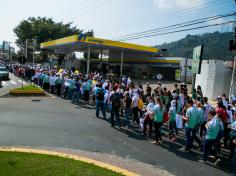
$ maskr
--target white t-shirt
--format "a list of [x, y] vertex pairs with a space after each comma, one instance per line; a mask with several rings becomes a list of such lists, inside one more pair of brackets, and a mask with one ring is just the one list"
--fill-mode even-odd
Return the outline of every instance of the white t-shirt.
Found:
[[50, 85], [53, 86], [55, 85], [55, 79], [56, 81], [55, 76], [50, 76], [49, 81]]
[[132, 97], [133, 107], [138, 107], [138, 103], [139, 97], [138, 95], [135, 95]]
[[132, 81], [130, 80], [132, 79], [128, 79], [127, 81], [127, 85], [130, 85]]
[[205, 110], [204, 116], [203, 119], [204, 122], [207, 122], [209, 113], [211, 109], [212, 108], [210, 104], [204, 104]]

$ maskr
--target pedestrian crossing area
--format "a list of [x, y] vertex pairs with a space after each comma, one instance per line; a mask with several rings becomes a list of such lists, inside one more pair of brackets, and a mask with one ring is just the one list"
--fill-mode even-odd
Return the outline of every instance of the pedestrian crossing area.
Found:
[[[21, 85], [22, 84], [22, 80], [11, 80], [7, 81], [2, 81], [2, 86], [4, 87], [12, 85]], [[26, 85], [28, 83], [24, 81], [23, 80], [23, 85]]]

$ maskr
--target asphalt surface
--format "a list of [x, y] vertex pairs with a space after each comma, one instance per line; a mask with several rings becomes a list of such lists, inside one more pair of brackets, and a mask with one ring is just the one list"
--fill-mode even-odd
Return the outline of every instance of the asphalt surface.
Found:
[[[109, 127], [109, 122], [95, 117], [95, 110], [89, 106], [80, 106], [74, 105], [67, 101], [60, 98], [35, 98], [32, 99], [28, 98], [0, 98], [0, 145], [5, 146], [25, 146], [58, 148], [75, 149], [83, 150], [93, 152], [106, 153], [136, 160], [153, 165], [159, 168], [166, 170], [175, 175], [182, 176], [188, 176], [211, 175], [218, 176], [229, 175], [221, 168], [217, 168], [211, 165], [198, 162], [201, 157], [200, 152], [181, 152], [179, 149], [183, 146], [178, 143], [174, 144], [167, 141], [161, 147], [151, 144], [149, 140], [146, 140], [138, 134], [136, 130], [129, 130], [123, 127], [122, 129]], [[0, 95], [8, 89], [17, 86], [7, 86], [0, 90]], [[11, 76], [13, 80], [18, 78]]]
[[[9, 75], [10, 79], [11, 80], [6, 80], [2, 81], [2, 86], [4, 86], [0, 88], [0, 96], [1, 96], [9, 92], [10, 89], [12, 89], [22, 86], [22, 79], [14, 76], [14, 75], [10, 73]], [[23, 85], [30, 84], [28, 83], [27, 82], [23, 80]]]

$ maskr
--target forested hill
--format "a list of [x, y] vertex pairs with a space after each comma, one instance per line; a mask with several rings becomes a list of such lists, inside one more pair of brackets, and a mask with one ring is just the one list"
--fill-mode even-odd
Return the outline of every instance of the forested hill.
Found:
[[[234, 37], [232, 32], [221, 33], [219, 32], [216, 32], [212, 33], [207, 33], [200, 35], [188, 35], [184, 38], [174, 42], [166, 44], [158, 45], [157, 47], [161, 49], [168, 49], [168, 55], [171, 56], [182, 57], [186, 57], [187, 55], [187, 50], [188, 52], [189, 58], [192, 58], [192, 54], [193, 48], [199, 45], [203, 44], [204, 46], [203, 59], [207, 59], [228, 60], [232, 59], [232, 54], [233, 53], [228, 50], [229, 46], [229, 40], [233, 39]], [[187, 47], [187, 43], [188, 45], [190, 47]], [[188, 50], [186, 49], [189, 48]]]

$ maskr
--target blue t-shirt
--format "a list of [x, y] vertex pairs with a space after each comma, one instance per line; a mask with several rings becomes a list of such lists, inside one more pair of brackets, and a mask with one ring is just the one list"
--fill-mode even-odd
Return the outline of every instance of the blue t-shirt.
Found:
[[[236, 121], [233, 122], [233, 124], [232, 122], [230, 126], [235, 129], [236, 129]], [[236, 136], [236, 131], [235, 130], [231, 130], [231, 133], [229, 133], [233, 136]]]
[[161, 109], [160, 105], [158, 104], [154, 106], [153, 110], [155, 114], [154, 117], [154, 121], [157, 122], [163, 122], [164, 118], [164, 108]]
[[188, 120], [185, 124], [186, 127], [189, 128], [195, 128], [196, 124], [197, 124], [198, 112], [197, 108], [193, 106], [194, 107], [190, 107], [187, 111], [186, 114], [188, 118]]
[[[96, 88], [95, 91], [95, 97], [96, 97], [95, 101], [98, 102], [104, 102], [104, 97], [105, 99], [104, 95], [105, 97], [106, 90], [102, 88]], [[99, 98], [97, 96], [101, 91], [103, 94], [103, 100], [102, 101], [97, 99]]]
[[215, 116], [209, 123], [208, 121], [208, 126], [207, 130], [206, 139], [211, 140], [212, 140], [216, 139], [220, 130], [220, 123], [219, 119]]

